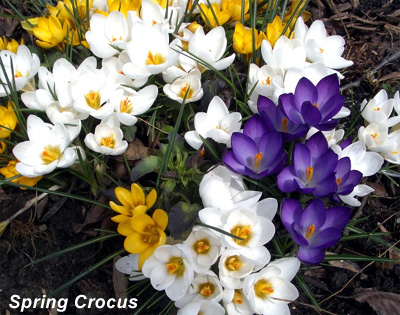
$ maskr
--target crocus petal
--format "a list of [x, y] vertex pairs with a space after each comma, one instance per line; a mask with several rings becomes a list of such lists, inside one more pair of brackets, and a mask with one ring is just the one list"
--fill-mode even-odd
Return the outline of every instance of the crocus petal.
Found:
[[164, 210], [158, 209], [156, 210], [155, 210], [152, 217], [157, 227], [163, 231], [165, 230], [168, 224], [168, 217], [167, 213]]
[[320, 263], [324, 260], [325, 256], [325, 254], [323, 250], [305, 247], [299, 247], [299, 250], [297, 254], [297, 258], [304, 263], [312, 265], [316, 265]]
[[150, 226], [154, 226], [155, 224], [152, 218], [145, 214], [139, 214], [135, 216], [135, 220], [132, 220], [132, 226], [136, 232], [141, 233], [145, 232], [149, 225]]
[[134, 254], [138, 254], [144, 251], [149, 247], [149, 243], [143, 242], [142, 239], [143, 238], [142, 234], [135, 232], [133, 232], [127, 236], [124, 242], [124, 248], [130, 253]]

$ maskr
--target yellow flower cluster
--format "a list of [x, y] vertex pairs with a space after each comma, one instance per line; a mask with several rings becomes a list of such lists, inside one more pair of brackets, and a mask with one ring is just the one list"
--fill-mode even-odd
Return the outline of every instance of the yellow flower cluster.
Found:
[[22, 37], [20, 43], [19, 43], [14, 39], [13, 38], [10, 42], [6, 37], [7, 36], [0, 36], [0, 50], [8, 50], [14, 52], [12, 53], [17, 53], [17, 52], [19, 45], [23, 45], [24, 43], [24, 41]]
[[126, 237], [123, 247], [130, 253], [135, 254], [139, 254], [139, 270], [143, 264], [153, 253], [156, 248], [166, 243], [166, 235], [164, 231], [168, 224], [168, 215], [163, 209], [156, 209], [151, 217], [145, 213], [153, 206], [157, 198], [157, 192], [153, 189], [146, 197], [140, 185], [133, 183], [130, 191], [120, 187], [115, 188], [115, 195], [122, 205], [118, 205], [111, 201], [110, 206], [112, 209], [120, 214], [112, 218], [113, 221], [119, 223], [117, 231], [122, 235]]
[[[241, 19], [242, 5], [242, 0], [222, 0], [220, 7], [216, 2], [210, 6], [204, 4], [200, 4], [200, 8], [201, 16], [205, 23], [211, 28], [213, 28], [238, 21]], [[244, 14], [244, 18], [247, 19], [249, 15], [248, 13], [249, 9], [249, 1], [245, 0]]]

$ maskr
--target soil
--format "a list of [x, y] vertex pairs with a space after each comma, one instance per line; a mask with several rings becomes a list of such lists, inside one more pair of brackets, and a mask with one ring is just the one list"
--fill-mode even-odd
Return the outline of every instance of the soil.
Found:
[[[50, 293], [89, 267], [122, 248], [123, 239], [118, 237], [77, 250], [32, 266], [25, 266], [39, 258], [101, 235], [95, 228], [115, 229], [109, 219], [111, 211], [70, 199], [65, 200], [50, 195], [12, 222], [0, 239], [0, 314], [20, 314], [9, 307], [10, 297], [17, 294], [22, 298], [34, 298]], [[400, 88], [400, 2], [395, 0], [311, 0], [308, 8], [314, 19], [323, 19], [329, 33], [343, 35], [346, 40], [345, 57], [354, 61], [354, 66], [348, 69], [341, 84], [349, 104], [356, 113], [363, 98], [372, 98], [383, 86], [392, 94]], [[300, 298], [291, 305], [292, 314], [315, 314], [319, 313], [338, 314], [400, 314], [399, 296], [400, 292], [400, 264], [357, 262], [350, 263], [339, 261], [311, 268], [302, 267], [300, 275], [320, 303], [322, 309], [318, 312], [300, 288]], [[362, 200], [362, 206], [354, 211], [353, 220], [369, 217], [355, 226], [366, 231], [388, 231], [392, 234], [381, 238], [393, 245], [400, 239], [400, 190], [398, 185], [384, 176], [380, 175], [368, 179], [376, 191], [373, 195]], [[132, 314], [135, 310], [116, 310], [91, 308], [77, 309], [73, 302], [78, 295], [83, 294], [88, 297], [108, 299], [117, 297], [125, 279], [120, 275], [120, 280], [113, 280], [113, 262], [109, 261], [59, 293], [56, 298], [69, 298], [69, 306], [65, 314]], [[388, 257], [399, 259], [400, 253], [392, 249], [387, 252], [387, 247], [371, 240], [361, 239], [340, 243], [329, 251], [339, 254], [353, 254]], [[4, 220], [24, 206], [26, 202], [38, 196], [35, 192], [8, 187], [3, 190], [0, 186], [0, 221]], [[0, 34], [19, 36], [23, 32], [14, 20], [1, 18], [0, 23]], [[159, 314], [168, 304], [168, 299], [160, 299], [154, 307], [141, 310], [139, 314]], [[145, 290], [138, 296], [138, 308], [147, 301], [156, 299], [154, 290]], [[71, 192], [86, 197], [91, 197], [88, 186], [75, 187]], [[57, 314], [44, 309], [28, 310], [24, 313], [35, 314]], [[55, 211], [53, 215], [44, 215], [51, 209]], [[379, 293], [377, 299], [370, 292]]]

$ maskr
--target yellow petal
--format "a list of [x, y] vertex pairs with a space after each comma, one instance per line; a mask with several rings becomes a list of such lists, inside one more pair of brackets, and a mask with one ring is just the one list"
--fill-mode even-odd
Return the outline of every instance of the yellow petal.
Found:
[[147, 209], [150, 209], [154, 204], [157, 198], [157, 193], [155, 189], [152, 189], [148, 195], [147, 194], [146, 200], [146, 204], [145, 202]]
[[124, 248], [130, 253], [134, 254], [138, 254], [143, 252], [149, 247], [149, 243], [146, 243], [142, 241], [142, 235], [138, 233], [135, 232], [130, 234], [126, 237], [124, 244]]
[[[124, 215], [117, 215], [111, 218], [111, 219], [113, 222], [120, 223], [128, 219], [129, 219], [129, 217]], [[130, 223], [129, 224], [131, 227]]]
[[151, 226], [155, 225], [155, 224], [152, 218], [149, 216], [145, 214], [139, 214], [133, 217], [132, 216], [131, 223], [133, 228], [136, 232], [141, 233], [145, 232], [149, 225]]
[[132, 212], [132, 216], [134, 216], [140, 214], [145, 214], [148, 208], [144, 205], [140, 205], [136, 207], [135, 207], [133, 211]]
[[144, 193], [142, 189], [138, 184], [135, 183], [131, 185], [131, 193], [133, 200], [134, 205], [145, 205], [145, 197]]
[[138, 269], [141, 270], [144, 263], [150, 256], [152, 256], [155, 249], [154, 247], [150, 246], [146, 249], [146, 250], [141, 253], [140, 252], [138, 263]]
[[119, 224], [117, 229], [118, 233], [122, 235], [127, 236], [133, 233], [135, 233], [134, 229], [132, 227], [131, 223], [131, 219], [127, 219], [120, 223]]
[[127, 208], [134, 208], [133, 201], [133, 199], [130, 191], [126, 189], [121, 187], [117, 187], [115, 190], [115, 193], [119, 201]]
[[165, 244], [167, 239], [167, 237], [165, 233], [165, 232], [160, 229], [158, 229], [159, 235], [159, 239], [158, 243], [154, 244], [154, 248], [156, 248]]
[[152, 217], [154, 221], [158, 228], [164, 231], [166, 228], [168, 224], [168, 215], [165, 211], [161, 209], [156, 209]]
[[112, 201], [110, 201], [109, 204], [111, 208], [115, 211], [120, 213], [124, 215], [131, 215], [130, 206], [127, 208], [124, 206], [118, 205]]

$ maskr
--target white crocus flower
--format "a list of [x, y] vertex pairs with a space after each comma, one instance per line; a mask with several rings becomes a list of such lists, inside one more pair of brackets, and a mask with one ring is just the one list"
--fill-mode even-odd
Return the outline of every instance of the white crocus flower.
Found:
[[218, 302], [222, 300], [223, 290], [218, 277], [213, 271], [209, 270], [203, 274], [197, 274], [189, 288], [188, 293], [182, 298], [176, 301], [175, 304], [178, 307], [182, 307], [193, 301], [201, 301]]
[[249, 207], [257, 203], [261, 197], [261, 192], [245, 190], [243, 184], [243, 180], [241, 176], [233, 172], [225, 166], [219, 165], [204, 175], [199, 187], [199, 193], [204, 207], [210, 207], [225, 213], [235, 208], [236, 205], [243, 205]]
[[79, 135], [81, 129], [81, 120], [87, 119], [88, 115], [86, 114], [79, 113], [74, 110], [72, 106], [66, 107], [64, 108], [60, 106], [59, 102], [52, 102], [46, 109], [46, 113], [50, 121], [54, 124], [59, 123], [64, 124], [69, 134], [71, 142]]
[[210, 208], [203, 208], [198, 214], [201, 221], [206, 224], [212, 226], [222, 229], [229, 233], [242, 238], [242, 240], [236, 239], [226, 235], [220, 235], [223, 244], [229, 249], [237, 250], [250, 261], [258, 265], [264, 265], [268, 263], [270, 259], [270, 254], [266, 247], [262, 246], [271, 240], [275, 232], [275, 227], [271, 220], [263, 216], [257, 215], [252, 209], [244, 208], [240, 208], [232, 210], [227, 214], [224, 214], [217, 210]]
[[210, 315], [225, 315], [225, 311], [223, 307], [218, 303], [217, 302], [201, 301], [197, 301], [189, 303], [180, 309], [178, 310], [177, 314], [180, 315], [191, 315], [195, 314]]
[[226, 249], [221, 255], [218, 266], [219, 272], [219, 277], [222, 284], [224, 288], [231, 289], [239, 289], [243, 286], [241, 280], [243, 279], [252, 273], [256, 267], [256, 265], [241, 254], [240, 250]]
[[94, 14], [90, 20], [90, 31], [86, 32], [85, 37], [93, 54], [100, 58], [105, 58], [113, 56], [119, 53], [120, 50], [126, 49], [127, 43], [129, 40], [128, 24], [124, 14], [118, 11], [112, 11], [106, 16], [99, 14]]
[[28, 177], [34, 177], [50, 173], [56, 168], [66, 168], [70, 166], [75, 162], [77, 155], [74, 149], [69, 147], [70, 143], [69, 135], [64, 125], [60, 124], [51, 125], [44, 123], [38, 116], [30, 115], [27, 120], [27, 130], [29, 141], [20, 142], [14, 147], [13, 152], [14, 156], [20, 161], [16, 166], [16, 170], [22, 175]]
[[178, 58], [179, 53], [175, 50], [180, 50], [181, 42], [180, 40], [176, 39], [169, 43], [169, 38], [168, 31], [164, 29], [158, 24], [151, 26], [149, 26], [141, 22], [137, 22], [133, 24], [132, 31], [132, 41], [127, 46], [127, 52], [131, 62], [126, 63], [123, 68], [123, 72], [132, 79], [146, 79], [152, 75], [161, 73], [171, 65], [175, 63]]
[[200, 112], [195, 115], [194, 122], [195, 130], [187, 132], [184, 137], [187, 143], [192, 147], [197, 150], [200, 148], [203, 143], [199, 135], [200, 135], [204, 138], [212, 138], [215, 142], [226, 144], [230, 147], [231, 136], [233, 132], [238, 132], [240, 131], [242, 115], [239, 112], [229, 113], [227, 107], [221, 98], [216, 95], [211, 101], [208, 108], [207, 113]]
[[[22, 90], [28, 85], [30, 80], [38, 73], [40, 65], [40, 61], [37, 55], [30, 52], [28, 48], [24, 45], [20, 45], [18, 49], [16, 54], [10, 51], [6, 50], [0, 51], [0, 58], [4, 68], [0, 68], [0, 82], [3, 82], [0, 85], [0, 97], [3, 97], [10, 93], [10, 88], [7, 83], [7, 79], [12, 85], [15, 81], [15, 90], [18, 91]], [[31, 87], [26, 89], [28, 90], [32, 88]]]
[[267, 40], [263, 40], [261, 46], [261, 52], [263, 59], [267, 65], [277, 68], [280, 68], [286, 71], [292, 68], [303, 68], [306, 64], [306, 54], [305, 49], [300, 41], [293, 39], [289, 39], [285, 36], [281, 36], [272, 48], [271, 44]]
[[295, 39], [301, 39], [306, 50], [307, 59], [314, 63], [317, 62], [322, 62], [328, 67], [334, 69], [341, 69], [353, 65], [353, 62], [345, 59], [341, 57], [344, 51], [345, 40], [341, 36], [337, 35], [328, 36], [323, 22], [319, 20], [314, 21], [308, 30], [302, 18], [300, 16], [296, 22], [295, 31]]
[[146, 279], [146, 278], [139, 270], [138, 264], [139, 260], [139, 254], [130, 254], [127, 256], [125, 256], [121, 258], [115, 263], [115, 267], [118, 271], [129, 275], [129, 280], [134, 281], [138, 281]]
[[190, 54], [183, 52], [180, 58], [180, 64], [185, 71], [188, 71], [196, 67], [202, 70], [207, 68], [206, 66], [196, 60], [197, 57], [217, 70], [222, 70], [228, 68], [233, 62], [235, 58], [235, 53], [226, 58], [222, 58], [227, 48], [227, 42], [225, 30], [222, 26], [218, 26], [205, 34], [203, 28], [199, 27], [189, 41], [188, 50]]
[[127, 126], [133, 126], [138, 120], [135, 116], [143, 114], [148, 111], [153, 104], [156, 99], [158, 94], [158, 88], [154, 85], [149, 85], [142, 89], [136, 92], [136, 91], [129, 89], [119, 89], [114, 92], [110, 98], [110, 102], [113, 106], [117, 117], [119, 121], [123, 124]]
[[229, 315], [251, 315], [254, 313], [253, 312], [247, 299], [245, 295], [244, 294], [242, 289], [225, 289], [223, 293], [223, 303]]
[[376, 152], [380, 152], [382, 151], [388, 136], [388, 126], [386, 122], [382, 122], [380, 123], [372, 123], [365, 127], [360, 127], [358, 131], [358, 137], [360, 141], [364, 142], [368, 150]]
[[[326, 131], [322, 131], [322, 133], [325, 137], [328, 143], [329, 148], [330, 147], [333, 145], [335, 145], [342, 140], [345, 133], [343, 129], [337, 129], [339, 130], [332, 129], [334, 130]], [[312, 135], [313, 135], [318, 132], [319, 132], [319, 130], [313, 127], [311, 127], [306, 136], [307, 141]]]
[[112, 77], [108, 78], [104, 70], [86, 68], [79, 76], [76, 81], [72, 83], [71, 91], [74, 101], [73, 105], [75, 110], [82, 113], [88, 114], [93, 117], [99, 119], [103, 119], [110, 116], [114, 109], [112, 104], [108, 102], [109, 98], [116, 87], [115, 82]]
[[[176, 26], [183, 17], [185, 12], [185, 7], [181, 7], [172, 5], [168, 5], [168, 9], [162, 7], [157, 3], [155, 3], [150, 0], [143, 0], [141, 6], [140, 16], [143, 22], [148, 25], [151, 26], [155, 24], [160, 24], [164, 28], [170, 32], [174, 32]], [[168, 15], [166, 18], [166, 10], [168, 10]]]
[[87, 134], [84, 140], [85, 143], [88, 148], [96, 152], [107, 155], [119, 155], [123, 153], [127, 150], [128, 146], [127, 141], [123, 140], [123, 133], [119, 126], [119, 120], [113, 115], [108, 118], [103, 120], [102, 120], [100, 124], [96, 126], [94, 134], [92, 133]]
[[194, 273], [191, 261], [191, 255], [188, 248], [184, 245], [180, 244], [174, 245], [164, 245], [156, 248], [152, 256], [147, 259], [143, 265], [142, 269], [143, 275], [149, 278], [153, 288], [159, 291], [165, 290], [167, 296], [173, 301], [177, 301], [186, 295], [189, 288], [193, 281]]
[[394, 164], [400, 164], [400, 130], [395, 130], [397, 131], [394, 131], [389, 134], [385, 144], [385, 148], [380, 153], [384, 158], [386, 160]]
[[300, 262], [297, 258], [292, 257], [288, 258], [282, 258], [270, 264], [258, 272], [250, 275], [244, 280], [243, 291], [246, 296], [253, 311], [254, 312], [260, 314], [289, 314], [288, 301], [293, 301], [297, 299], [299, 294], [295, 286], [290, 282], [296, 274], [300, 266]]
[[203, 95], [203, 91], [201, 83], [201, 73], [197, 68], [190, 71], [189, 73], [182, 77], [178, 78], [170, 84], [164, 85], [163, 90], [166, 95], [170, 98], [182, 104], [184, 100], [185, 103], [194, 102], [200, 99]]
[[214, 236], [209, 230], [210, 229], [202, 228], [196, 231], [192, 231], [188, 237], [183, 243], [189, 248], [193, 258], [193, 264], [194, 270], [198, 273], [202, 273], [207, 271], [217, 260], [220, 255], [222, 250], [222, 246], [220, 238]]
[[248, 94], [252, 93], [248, 102], [250, 108], [254, 113], [258, 113], [257, 104], [259, 95], [271, 98], [277, 105], [278, 99], [274, 96], [284, 93], [283, 84], [284, 71], [278, 68], [274, 68], [268, 65], [265, 65], [260, 68], [255, 64], [250, 64], [249, 70], [248, 89]]

